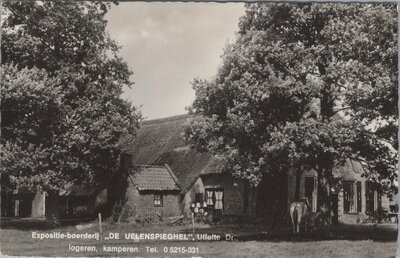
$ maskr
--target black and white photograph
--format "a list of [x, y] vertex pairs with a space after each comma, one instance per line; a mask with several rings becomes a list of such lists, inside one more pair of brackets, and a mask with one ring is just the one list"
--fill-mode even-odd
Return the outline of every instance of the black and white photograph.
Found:
[[38, 1], [3, 1], [1, 5], [0, 136], [0, 256], [5, 257], [199, 257], [397, 257], [398, 217], [398, 24], [398, 4], [386, 2], [252, 2]]

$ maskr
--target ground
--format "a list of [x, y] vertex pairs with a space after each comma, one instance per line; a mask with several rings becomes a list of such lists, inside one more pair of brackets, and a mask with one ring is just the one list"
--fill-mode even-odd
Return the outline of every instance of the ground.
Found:
[[[220, 257], [359, 257], [396, 257], [396, 244], [397, 225], [393, 224], [387, 225], [359, 225], [355, 226], [343, 225], [339, 226], [335, 237], [323, 240], [315, 238], [295, 238], [286, 233], [270, 235], [265, 228], [255, 225], [219, 225], [215, 226], [197, 225], [195, 229], [195, 235], [204, 233], [220, 235], [224, 238], [226, 233], [236, 236], [236, 240], [232, 241], [225, 240], [219, 241], [143, 241], [124, 240], [124, 234], [141, 232], [154, 233], [192, 233], [191, 225], [170, 227], [165, 225], [158, 225], [146, 226], [126, 224], [113, 225], [103, 224], [103, 236], [108, 236], [110, 232], [119, 232], [122, 239], [105, 241], [87, 240], [36, 239], [32, 238], [32, 232], [43, 233], [91, 233], [100, 231], [97, 221], [80, 227], [68, 226], [45, 230], [32, 229], [28, 230], [8, 229], [1, 229], [1, 254], [17, 256], [23, 255], [36, 256], [126, 256], [175, 257], [179, 256]], [[138, 247], [139, 254], [108, 252], [103, 250], [103, 245], [119, 247]], [[98, 252], [88, 251], [75, 252], [71, 250], [76, 246], [95, 246]], [[158, 253], [152, 253], [152, 247], [156, 247]]]

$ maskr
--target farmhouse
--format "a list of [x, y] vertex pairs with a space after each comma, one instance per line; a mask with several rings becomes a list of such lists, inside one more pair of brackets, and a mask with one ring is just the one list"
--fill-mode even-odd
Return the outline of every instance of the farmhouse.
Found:
[[[376, 211], [380, 208], [390, 211], [396, 202], [390, 200], [387, 196], [382, 194], [376, 184], [361, 176], [363, 169], [360, 163], [352, 160], [347, 160], [343, 166], [333, 171], [333, 175], [338, 183], [331, 187], [331, 202], [333, 221], [345, 223], [356, 223], [365, 218], [367, 213], [371, 213]], [[300, 181], [300, 198], [307, 198], [310, 202], [312, 211], [316, 212], [317, 197], [318, 193], [317, 186], [317, 173], [314, 171], [307, 171], [302, 174]], [[288, 181], [289, 203], [295, 200], [295, 194], [294, 190], [296, 182], [295, 176], [291, 176]]]
[[223, 162], [213, 157], [207, 153], [199, 153], [187, 147], [180, 147], [162, 154], [159, 158], [155, 160], [156, 164], [160, 163], [171, 164], [171, 169], [182, 182], [181, 211], [187, 215], [191, 214], [191, 204], [202, 207], [207, 207], [214, 221], [222, 220], [222, 216], [234, 218], [243, 216], [245, 212], [244, 202], [245, 198], [244, 181], [233, 177], [224, 169]]
[[[119, 220], [124, 220], [133, 221], [142, 219], [146, 219], [146, 216], [156, 216], [156, 218], [151, 217], [147, 218], [153, 220], [166, 216], [176, 216], [181, 214], [180, 207], [180, 184], [178, 180], [167, 165], [160, 166], [158, 165], [129, 165], [120, 167], [120, 177], [116, 178], [110, 185], [110, 201], [116, 205], [121, 205], [120, 216]], [[122, 159], [130, 163], [131, 156], [124, 156]]]
[[[154, 196], [147, 198], [154, 200], [161, 197], [154, 191], [159, 190], [165, 191], [161, 195], [163, 202], [163, 207], [157, 207], [165, 214], [171, 214], [171, 210], [184, 214], [189, 215], [193, 209], [190, 205], [195, 205], [199, 208], [207, 207], [214, 221], [220, 220], [224, 217], [239, 217], [244, 216], [246, 209], [245, 202], [246, 196], [244, 180], [234, 178], [224, 169], [224, 165], [222, 161], [208, 153], [204, 153], [198, 152], [190, 148], [183, 140], [183, 135], [184, 129], [189, 117], [185, 115], [174, 117], [143, 122], [140, 130], [138, 131], [136, 140], [131, 144], [126, 144], [124, 151], [128, 153], [132, 156], [132, 164], [142, 165], [141, 171], [141, 175], [148, 173], [155, 167], [166, 167], [168, 171], [172, 178], [176, 178], [176, 185], [179, 186], [179, 192], [174, 188], [167, 194], [161, 183], [156, 187], [160, 189], [147, 189], [146, 194], [151, 194]], [[137, 202], [140, 209], [156, 209], [157, 204], [154, 202], [153, 207], [149, 207], [149, 201], [144, 204]], [[172, 196], [178, 197], [175, 203], [172, 202], [166, 203], [166, 198], [172, 198]], [[142, 178], [142, 184], [147, 183], [152, 180], [150, 175], [146, 179]], [[136, 189], [139, 193], [145, 190]], [[174, 210], [167, 206], [173, 205]], [[135, 165], [126, 165], [129, 166], [135, 167]], [[134, 181], [130, 184], [135, 185]], [[128, 195], [124, 195], [126, 199]]]
[[[269, 176], [264, 178], [256, 188], [249, 185], [241, 179], [233, 177], [226, 169], [222, 160], [206, 152], [199, 152], [189, 147], [183, 140], [184, 129], [190, 119], [197, 119], [186, 115], [147, 121], [143, 122], [136, 139], [133, 143], [124, 143], [124, 150], [132, 156], [132, 164], [141, 164], [139, 178], [148, 172], [148, 178], [143, 180], [141, 184], [147, 184], [146, 180], [152, 181], [153, 168], [164, 170], [163, 175], [168, 176], [170, 183], [174, 178], [175, 186], [166, 193], [161, 184], [146, 190], [147, 198], [145, 203], [135, 200], [140, 209], [147, 208], [163, 210], [164, 214], [170, 214], [171, 209], [177, 211], [176, 206], [179, 202], [179, 212], [189, 215], [193, 209], [207, 207], [211, 214], [213, 221], [225, 219], [248, 217], [259, 217], [263, 218], [282, 217], [286, 215], [290, 203], [295, 200], [296, 176], [292, 175]], [[376, 211], [380, 206], [389, 211], [390, 200], [386, 197], [380, 194], [376, 186], [361, 176], [362, 168], [360, 164], [349, 160], [345, 165], [333, 172], [338, 184], [331, 188], [331, 204], [333, 208], [333, 219], [338, 222], [355, 223], [361, 218], [365, 217], [367, 212]], [[316, 175], [315, 171], [305, 171], [300, 178], [300, 198], [307, 198], [311, 201], [312, 211], [316, 211], [317, 192]], [[137, 186], [132, 196], [145, 191], [140, 189], [140, 184], [132, 180], [132, 184]], [[165, 203], [166, 198], [176, 198], [174, 202]], [[159, 199], [164, 201], [162, 207], [156, 207]], [[130, 173], [132, 178], [136, 169], [132, 169]]]
[[[235, 177], [227, 170], [223, 160], [208, 153], [194, 150], [183, 141], [183, 133], [189, 120], [198, 118], [185, 115], [143, 122], [134, 141], [120, 140], [123, 153], [120, 158], [120, 167], [109, 181], [99, 185], [84, 185], [80, 186], [69, 184], [63, 190], [55, 192], [45, 192], [38, 190], [34, 192], [26, 192], [2, 193], [1, 213], [2, 217], [49, 219], [59, 219], [90, 218], [101, 212], [106, 216], [112, 215], [114, 211], [118, 211], [119, 220], [136, 221], [149, 215], [157, 217], [171, 217], [183, 214], [191, 216], [192, 211], [206, 211], [210, 220], [217, 222], [221, 220], [228, 221], [236, 221], [246, 218], [261, 218], [272, 223], [275, 218], [283, 218], [287, 216], [289, 204], [296, 199], [296, 176], [292, 174], [271, 175], [264, 177], [257, 187], [253, 187], [243, 180]], [[375, 184], [361, 177], [363, 170], [358, 162], [348, 160], [345, 165], [334, 171], [337, 184], [332, 187], [330, 194], [333, 220], [337, 222], [355, 223], [365, 218], [367, 213], [376, 211], [381, 207], [389, 211], [393, 206], [391, 201], [381, 193]], [[304, 171], [299, 180], [299, 198], [306, 198], [310, 201], [312, 211], [316, 212], [317, 194], [316, 171]]]

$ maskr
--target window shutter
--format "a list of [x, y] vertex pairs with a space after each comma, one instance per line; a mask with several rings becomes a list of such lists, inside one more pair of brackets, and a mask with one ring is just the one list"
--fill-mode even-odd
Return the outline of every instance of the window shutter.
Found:
[[223, 204], [222, 200], [223, 196], [223, 192], [221, 191], [216, 191], [215, 194], [215, 199], [216, 197], [214, 209], [222, 210], [223, 208]]
[[382, 206], [382, 196], [379, 190], [377, 190], [378, 208], [379, 210]]
[[206, 191], [207, 197], [207, 205], [211, 205], [212, 207], [213, 203], [213, 192], [211, 191]]
[[362, 207], [361, 204], [362, 206], [361, 197], [361, 181], [357, 181], [357, 211], [360, 212], [361, 212], [362, 209], [360, 208]]
[[223, 190], [222, 192], [221, 190], [220, 195], [221, 209], [225, 208], [223, 206]]
[[348, 190], [349, 186], [348, 183], [345, 181], [343, 184], [344, 187], [343, 188], [344, 192], [343, 190], [344, 198], [343, 197], [344, 202], [344, 213], [348, 213], [349, 211], [349, 205], [350, 207], [349, 198], [349, 188]]
[[349, 193], [348, 197], [349, 201], [349, 211], [354, 212], [355, 210], [355, 198], [354, 200], [355, 196], [355, 186], [354, 182], [350, 182], [348, 183], [349, 185]]

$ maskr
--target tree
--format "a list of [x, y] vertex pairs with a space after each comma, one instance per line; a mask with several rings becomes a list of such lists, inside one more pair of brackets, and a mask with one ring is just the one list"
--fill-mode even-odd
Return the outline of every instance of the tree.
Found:
[[397, 144], [397, 14], [395, 4], [292, 4], [259, 3], [246, 5], [246, 13], [240, 20], [235, 42], [227, 47], [223, 56], [223, 63], [213, 81], [195, 79], [193, 83], [196, 98], [189, 112], [203, 116], [203, 120], [193, 122], [186, 132], [186, 139], [199, 149], [210, 151], [225, 158], [234, 174], [256, 184], [267, 174], [294, 171], [299, 175], [303, 171], [313, 169], [318, 173], [318, 192], [317, 209], [322, 212], [330, 210], [330, 186], [333, 182], [333, 170], [349, 159], [360, 161], [365, 171], [365, 176], [381, 183], [383, 189], [389, 192], [395, 188]]
[[3, 3], [2, 34], [2, 86], [1, 98], [2, 126], [1, 171], [2, 179], [11, 183], [8, 187], [33, 189], [39, 187], [46, 189], [60, 189], [67, 182], [80, 183], [100, 183], [108, 179], [118, 163], [119, 151], [117, 144], [120, 137], [127, 134], [134, 135], [140, 118], [140, 113], [119, 97], [123, 86], [133, 84], [127, 64], [118, 56], [119, 46], [111, 39], [106, 30], [105, 14], [111, 5], [107, 3], [95, 2], [11, 2]]

